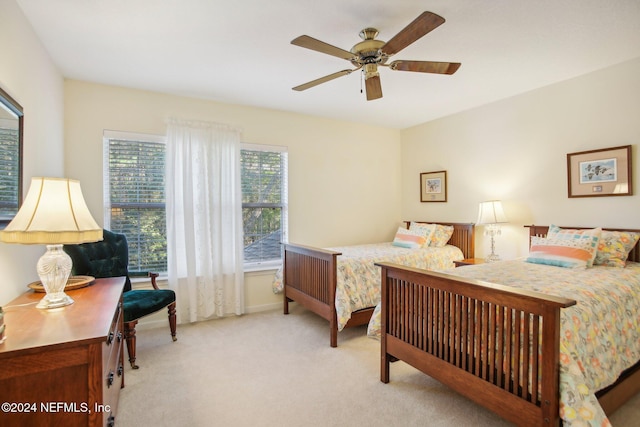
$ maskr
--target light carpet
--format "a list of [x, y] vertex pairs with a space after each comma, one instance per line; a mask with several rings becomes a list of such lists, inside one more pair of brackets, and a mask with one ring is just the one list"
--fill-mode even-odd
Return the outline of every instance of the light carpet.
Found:
[[[139, 331], [137, 347], [139, 370], [132, 370], [125, 362], [125, 388], [121, 390], [116, 427], [175, 426], [227, 426], [231, 427], [258, 426], [462, 426], [495, 427], [511, 425], [499, 417], [403, 362], [396, 362], [391, 365], [391, 383], [383, 384], [380, 380], [380, 341], [366, 337], [366, 327], [346, 329], [338, 334], [338, 348], [330, 348], [328, 323], [314, 314], [294, 305], [287, 317], [279, 310], [178, 326], [178, 342], [172, 342], [167, 327]], [[637, 395], [610, 418], [614, 427], [632, 427], [640, 417], [640, 395]]]

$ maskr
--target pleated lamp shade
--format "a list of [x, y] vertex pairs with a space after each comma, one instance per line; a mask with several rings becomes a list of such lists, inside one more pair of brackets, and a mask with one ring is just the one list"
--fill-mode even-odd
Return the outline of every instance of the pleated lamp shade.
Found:
[[70, 179], [34, 177], [24, 202], [15, 217], [0, 233], [0, 241], [8, 243], [33, 244], [75, 244], [102, 240], [103, 229], [96, 223], [89, 210], [84, 199], [79, 181]]

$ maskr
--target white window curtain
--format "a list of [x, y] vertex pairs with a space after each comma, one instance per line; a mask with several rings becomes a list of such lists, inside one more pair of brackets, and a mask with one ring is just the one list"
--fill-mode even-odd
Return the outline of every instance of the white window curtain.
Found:
[[206, 320], [232, 314], [241, 315], [244, 310], [243, 237], [240, 167], [240, 130], [221, 124], [170, 119], [168, 123], [166, 161], [166, 194], [168, 271], [169, 285], [177, 294], [177, 313], [180, 323]]

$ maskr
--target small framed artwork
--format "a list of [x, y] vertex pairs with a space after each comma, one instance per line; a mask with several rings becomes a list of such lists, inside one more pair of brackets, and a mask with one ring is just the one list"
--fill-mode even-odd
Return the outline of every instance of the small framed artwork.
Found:
[[437, 171], [435, 172], [420, 173], [420, 182], [421, 202], [447, 202], [447, 192], [446, 171]]
[[632, 170], [631, 145], [579, 152], [567, 154], [568, 186], [568, 198], [581, 197], [626, 196], [632, 195]]

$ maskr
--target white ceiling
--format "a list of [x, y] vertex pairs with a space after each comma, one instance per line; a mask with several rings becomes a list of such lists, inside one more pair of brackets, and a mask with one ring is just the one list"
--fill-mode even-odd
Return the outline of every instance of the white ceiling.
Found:
[[[55, 7], [50, 0], [16, 0], [65, 78], [141, 89], [346, 120], [401, 129], [613, 65], [640, 56], [640, 0], [624, 0], [286, 0], [56, 0]], [[295, 37], [305, 34], [348, 51], [359, 39], [360, 30], [371, 25], [380, 31], [378, 39], [387, 41], [426, 9], [447, 19], [444, 24], [395, 55], [392, 59], [462, 62], [462, 67], [453, 76], [394, 71], [385, 67], [380, 70], [384, 98], [368, 102], [361, 90], [361, 72], [356, 72], [299, 93], [290, 88], [352, 66], [348, 61], [289, 44]]]

